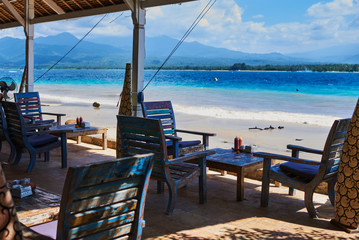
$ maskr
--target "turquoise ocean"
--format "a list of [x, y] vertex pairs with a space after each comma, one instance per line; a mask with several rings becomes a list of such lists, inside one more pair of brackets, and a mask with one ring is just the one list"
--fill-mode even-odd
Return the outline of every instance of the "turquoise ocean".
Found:
[[[180, 113], [226, 119], [261, 120], [301, 123], [305, 122], [322, 126], [330, 126], [335, 118], [351, 117], [359, 95], [359, 73], [340, 73], [328, 72], [324, 73], [308, 72], [258, 72], [236, 71], [170, 71], [162, 70], [154, 79], [144, 91], [145, 101], [166, 100], [171, 100], [175, 108], [176, 113]], [[55, 104], [64, 104], [76, 106], [84, 106], [91, 105], [95, 101], [99, 102], [102, 108], [115, 108], [121, 92], [124, 78], [124, 70], [56, 70], [50, 71], [35, 82], [35, 90], [41, 92], [42, 101]], [[0, 77], [12, 77], [19, 85], [23, 73], [19, 70], [1, 69]], [[156, 72], [148, 69], [145, 73], [145, 86]], [[46, 70], [35, 70], [35, 79], [42, 75]]]

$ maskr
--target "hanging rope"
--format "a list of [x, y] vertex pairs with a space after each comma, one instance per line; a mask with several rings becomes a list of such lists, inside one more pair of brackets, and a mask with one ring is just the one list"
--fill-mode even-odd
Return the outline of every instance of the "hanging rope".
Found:
[[141, 92], [143, 92], [156, 76], [163, 67], [176, 51], [182, 44], [184, 41], [198, 24], [208, 12], [212, 7], [215, 4], [216, 0], [210, 0], [197, 17], [194, 21], [189, 28], [178, 42], [177, 44], [155, 73], [146, 85], [142, 90]]
[[89, 31], [70, 49], [67, 53], [63, 56], [54, 64], [46, 71], [39, 77], [33, 82], [37, 82], [40, 79], [48, 72], [53, 68], [62, 60], [73, 50], [90, 34], [98, 25], [107, 15], [106, 13]]

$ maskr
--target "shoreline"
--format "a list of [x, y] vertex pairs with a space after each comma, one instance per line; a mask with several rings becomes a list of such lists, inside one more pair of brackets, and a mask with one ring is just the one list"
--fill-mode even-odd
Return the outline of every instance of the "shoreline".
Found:
[[[224, 148], [231, 149], [233, 146], [233, 141], [236, 136], [243, 137], [243, 144], [247, 145], [251, 144], [257, 146], [257, 151], [262, 151], [290, 155], [286, 150], [286, 144], [302, 145], [310, 148], [323, 149], [327, 135], [331, 127], [311, 124], [306, 124], [270, 121], [258, 120], [252, 120], [224, 119], [185, 114], [179, 112], [176, 116], [176, 127], [179, 129], [216, 133], [216, 137], [210, 137], [209, 144], [209, 148]], [[73, 106], [65, 104], [49, 104], [43, 100], [43, 112], [66, 113], [66, 116], [62, 118], [62, 125], [67, 120], [82, 116], [84, 120], [90, 122], [90, 126], [108, 128], [108, 139], [116, 140], [116, 116], [119, 109], [113, 108], [94, 109], [88, 106]], [[201, 140], [201, 136], [185, 134], [178, 135], [185, 140]], [[248, 130], [253, 127], [265, 128], [271, 126], [277, 128], [272, 130]], [[278, 129], [278, 126], [283, 126], [283, 129]]]

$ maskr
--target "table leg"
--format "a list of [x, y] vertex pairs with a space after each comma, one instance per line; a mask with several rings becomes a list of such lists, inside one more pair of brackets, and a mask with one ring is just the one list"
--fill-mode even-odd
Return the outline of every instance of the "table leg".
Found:
[[244, 178], [243, 169], [241, 166], [237, 172], [237, 201], [242, 201], [244, 198]]
[[206, 157], [203, 158], [198, 160], [199, 164], [200, 171], [199, 182], [199, 199], [200, 204], [205, 204], [207, 201], [207, 187], [206, 170]]
[[102, 146], [104, 151], [105, 150], [107, 149], [107, 130], [105, 130], [103, 134], [102, 132], [102, 138], [103, 146]]
[[67, 141], [66, 132], [62, 132], [61, 135], [61, 148], [62, 164], [62, 168], [67, 168]]

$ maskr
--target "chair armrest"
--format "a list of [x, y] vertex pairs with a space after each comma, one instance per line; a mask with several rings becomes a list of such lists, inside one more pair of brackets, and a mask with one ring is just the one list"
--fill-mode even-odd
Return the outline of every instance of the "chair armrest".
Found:
[[41, 114], [51, 115], [60, 116], [66, 116], [66, 114], [60, 113], [55, 113], [41, 112]]
[[209, 133], [196, 131], [186, 130], [179, 129], [175, 129], [176, 132], [180, 132], [185, 133], [198, 135], [211, 136], [216, 136], [216, 133]]
[[306, 164], [311, 165], [320, 165], [320, 162], [315, 161], [291, 157], [283, 155], [277, 154], [268, 153], [264, 152], [256, 152], [252, 154], [254, 155], [252, 156], [260, 157], [266, 159], [276, 159], [291, 162]]
[[292, 150], [295, 151], [300, 151], [309, 153], [318, 154], [323, 154], [323, 150], [320, 150], [309, 148], [296, 145], [293, 145], [289, 144], [288, 146], [287, 144], [287, 148]]
[[40, 123], [27, 123], [29, 124], [25, 124], [26, 130], [28, 131], [32, 131], [36, 130], [40, 132], [43, 132], [49, 130], [50, 127], [52, 127], [52, 124]]
[[165, 135], [165, 138], [173, 141], [180, 141], [183, 139], [180, 137], [178, 137], [170, 135]]
[[189, 134], [202, 135], [203, 139], [201, 140], [204, 142], [202, 142], [205, 148], [206, 149], [209, 145], [209, 137], [212, 136], [216, 136], [216, 133], [208, 133], [195, 131], [183, 130], [179, 129], [175, 129], [176, 132], [180, 132]]
[[205, 150], [207, 151], [203, 151], [195, 152], [183, 155], [183, 156], [168, 160], [170, 165], [171, 164], [180, 163], [186, 161], [200, 158], [215, 154], [217, 152], [214, 150]]

